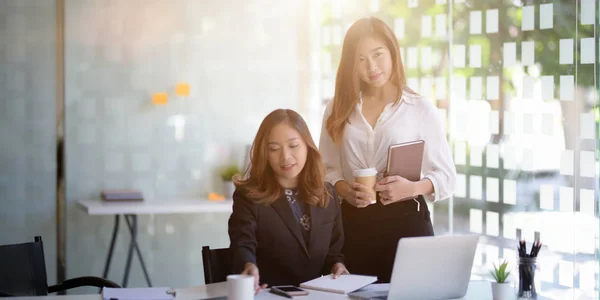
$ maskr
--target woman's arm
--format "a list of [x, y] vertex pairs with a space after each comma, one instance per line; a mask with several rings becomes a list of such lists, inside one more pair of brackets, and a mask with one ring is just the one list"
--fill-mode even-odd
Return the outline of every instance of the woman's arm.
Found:
[[325, 180], [335, 186], [339, 182], [344, 180], [341, 163], [341, 151], [339, 145], [336, 145], [328, 133], [326, 128], [326, 124], [332, 109], [332, 101], [327, 105], [322, 122], [322, 126], [319, 143], [319, 151], [321, 154], [326, 170]]
[[346, 181], [342, 180], [339, 180], [335, 185], [335, 190], [338, 196], [339, 198], [340, 196], [338, 195], [346, 195], [350, 190], [351, 192], [352, 188]]
[[414, 189], [413, 197], [415, 197], [419, 195], [429, 195], [434, 193], [434, 189], [433, 184], [429, 178], [425, 178], [413, 183]]
[[425, 145], [423, 161], [423, 172], [424, 176], [422, 180], [415, 184], [415, 189], [417, 189], [417, 195], [423, 195], [431, 201], [436, 201], [448, 198], [454, 193], [456, 177], [456, 168], [453, 161], [451, 151], [447, 141], [444, 128], [437, 108], [430, 101], [425, 101], [425, 111], [421, 123], [421, 138], [425, 141]]
[[334, 143], [332, 139], [329, 135], [326, 128], [327, 119], [331, 113], [332, 105], [331, 101], [327, 106], [322, 123], [322, 128], [320, 138], [319, 148], [326, 170], [325, 181], [334, 186], [338, 196], [352, 205], [356, 207], [362, 208], [372, 204], [371, 194], [369, 192], [370, 188], [357, 183], [349, 183], [344, 180], [342, 165], [342, 154], [340, 146]]
[[257, 227], [256, 216], [256, 212], [254, 208], [254, 204], [237, 189], [233, 196], [233, 211], [229, 219], [228, 225], [228, 229], [230, 240], [230, 248], [232, 263], [232, 272], [239, 275], [245, 268], [246, 263], [251, 263], [256, 265], [256, 252], [257, 244], [256, 233]]

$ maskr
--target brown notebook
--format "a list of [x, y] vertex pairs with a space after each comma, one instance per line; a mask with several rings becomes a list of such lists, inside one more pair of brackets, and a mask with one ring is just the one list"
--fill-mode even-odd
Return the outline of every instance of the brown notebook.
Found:
[[421, 171], [424, 148], [424, 141], [422, 140], [415, 141], [391, 145], [388, 150], [388, 158], [387, 163], [386, 176], [399, 175], [411, 181], [419, 181], [421, 178]]

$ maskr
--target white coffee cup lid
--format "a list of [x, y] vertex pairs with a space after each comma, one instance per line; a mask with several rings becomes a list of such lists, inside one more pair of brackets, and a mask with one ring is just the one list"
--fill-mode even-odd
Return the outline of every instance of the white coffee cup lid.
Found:
[[356, 177], [360, 177], [373, 176], [377, 175], [377, 169], [373, 168], [369, 168], [365, 169], [353, 170], [353, 176]]

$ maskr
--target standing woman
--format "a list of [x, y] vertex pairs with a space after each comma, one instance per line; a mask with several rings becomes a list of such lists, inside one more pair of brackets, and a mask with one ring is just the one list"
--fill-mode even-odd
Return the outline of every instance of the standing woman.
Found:
[[[379, 282], [389, 282], [391, 275], [398, 240], [403, 237], [430, 236], [434, 235], [429, 211], [424, 200], [437, 201], [450, 197], [454, 190], [456, 171], [438, 110], [431, 101], [417, 94], [408, 87], [397, 40], [392, 30], [381, 20], [372, 17], [358, 20], [349, 29], [344, 39], [341, 58], [337, 74], [334, 99], [326, 107], [320, 141], [320, 148], [326, 168], [326, 180], [332, 184], [343, 201], [342, 212], [345, 236], [344, 252], [346, 265], [353, 273], [374, 275], [378, 276]], [[388, 149], [390, 145], [424, 139], [424, 151], [421, 181], [413, 182], [399, 176], [384, 177]], [[378, 172], [378, 181], [375, 187], [378, 201], [372, 205], [369, 187], [354, 182], [353, 171], [366, 168], [376, 168]]]

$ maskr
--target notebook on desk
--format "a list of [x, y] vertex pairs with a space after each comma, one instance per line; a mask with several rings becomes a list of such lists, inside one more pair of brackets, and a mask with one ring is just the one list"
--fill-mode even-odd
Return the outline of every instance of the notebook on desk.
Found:
[[300, 284], [300, 287], [308, 289], [318, 290], [327, 292], [343, 294], [347, 294], [362, 288], [370, 284], [375, 282], [378, 278], [376, 276], [372, 276], [356, 275], [351, 274], [347, 275], [342, 275], [335, 279], [330, 275], [322, 276], [306, 282]]

